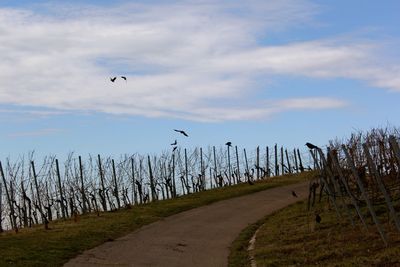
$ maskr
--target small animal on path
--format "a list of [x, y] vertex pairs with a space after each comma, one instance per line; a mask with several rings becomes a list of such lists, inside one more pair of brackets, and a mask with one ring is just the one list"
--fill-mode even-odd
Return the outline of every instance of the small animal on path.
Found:
[[295, 191], [292, 191], [292, 196], [294, 197], [298, 197]]
[[315, 219], [318, 224], [321, 223], [322, 218], [321, 218], [319, 214], [317, 212]]

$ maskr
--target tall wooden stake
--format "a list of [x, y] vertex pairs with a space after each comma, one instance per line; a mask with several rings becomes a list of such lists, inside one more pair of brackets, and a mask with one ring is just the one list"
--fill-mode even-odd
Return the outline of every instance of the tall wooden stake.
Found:
[[66, 217], [66, 213], [65, 208], [66, 210], [65, 204], [65, 200], [63, 192], [63, 189], [61, 181], [61, 177], [60, 172], [58, 159], [55, 160], [56, 166], [56, 173], [57, 177], [58, 185], [60, 196], [60, 205], [62, 214], [62, 218], [65, 219]]
[[213, 146], [213, 150], [214, 166], [214, 178], [216, 183], [216, 187], [218, 187], [219, 184], [217, 180], [218, 171], [217, 168], [216, 153], [215, 146]]
[[115, 196], [117, 203], [118, 209], [122, 208], [121, 207], [119, 196], [119, 190], [117, 181], [115, 165], [114, 159], [112, 159], [112, 170], [113, 174], [114, 188], [114, 193], [113, 195]]
[[[334, 196], [334, 193], [329, 184], [322, 170], [317, 161], [316, 155], [317, 153], [314, 154], [312, 150], [310, 150], [310, 152], [312, 156], [317, 169], [319, 170], [320, 174], [320, 176], [324, 184], [324, 186], [327, 190], [328, 192], [328, 196], [330, 200], [334, 207], [338, 217], [341, 217], [341, 215], [336, 203]], [[322, 189], [322, 184], [321, 187]]]
[[100, 155], [98, 153], [98, 159], [99, 173], [101, 181], [102, 191], [100, 195], [102, 207], [103, 207], [103, 211], [107, 211], [106, 193], [106, 190], [104, 182], [104, 174], [102, 168], [102, 164]]
[[380, 190], [384, 196], [385, 200], [395, 224], [398, 231], [400, 232], [400, 222], [398, 216], [391, 200], [391, 197], [382, 181], [381, 177], [377, 170], [375, 163], [373, 161], [369, 151], [368, 145], [364, 143], [363, 146], [364, 152], [367, 158], [368, 163], [375, 177], [378, 184], [378, 186]]
[[364, 199], [367, 205], [371, 215], [383, 241], [386, 246], [388, 245], [387, 238], [385, 233], [382, 228], [378, 218], [374, 210], [368, 194], [364, 187], [363, 183], [358, 173], [354, 164], [354, 162], [347, 149], [344, 144], [343, 146], [342, 144], [342, 148], [345, 154], [347, 161], [348, 164], [351, 168], [353, 175], [356, 179], [358, 185]]
[[135, 162], [133, 157], [131, 157], [131, 164], [132, 180], [132, 187], [134, 203], [136, 205], [138, 203], [137, 192], [136, 185], [135, 168]]
[[296, 149], [293, 149], [293, 152], [295, 164], [296, 172], [299, 172], [299, 168], [297, 158]]
[[279, 176], [279, 172], [278, 157], [277, 144], [275, 144], [274, 148], [275, 164], [275, 176]]
[[33, 161], [31, 161], [32, 172], [33, 174], [35, 185], [36, 190], [37, 194], [38, 208], [42, 218], [42, 221], [45, 225], [45, 229], [49, 228], [48, 227], [48, 221], [44, 213], [43, 214], [42, 205], [40, 194], [37, 178], [37, 175], [35, 170], [35, 166]]
[[172, 157], [172, 175], [173, 191], [173, 197], [175, 198], [177, 195], [176, 185], [175, 174], [175, 152], [173, 152]]
[[302, 161], [300, 151], [301, 150], [297, 149], [298, 158], [299, 162], [299, 168], [302, 173], [304, 171], [304, 167], [302, 163]]
[[399, 144], [397, 142], [395, 137], [394, 136], [390, 136], [389, 139], [390, 144], [393, 151], [397, 159], [398, 164], [398, 168], [400, 168], [400, 151]]
[[7, 187], [7, 182], [6, 182], [4, 173], [1, 161], [0, 162], [0, 174], [2, 177], [6, 193], [6, 195], [8, 203], [10, 209], [10, 213], [9, 215], [11, 224], [15, 231], [16, 232], [18, 232], [18, 229], [16, 219], [13, 202], [12, 202], [10, 194]]
[[259, 146], [257, 146], [256, 151], [256, 163], [257, 167], [256, 170], [257, 180], [261, 179], [260, 178], [260, 153]]
[[2, 227], [2, 217], [3, 219], [2, 214], [3, 213], [2, 206], [3, 206], [2, 201], [2, 184], [0, 181], [0, 233], [2, 233], [4, 231]]
[[237, 166], [237, 179], [236, 183], [239, 183], [241, 180], [240, 169], [240, 165], [239, 160], [238, 149], [236, 145], [235, 147], [236, 160]]
[[201, 180], [201, 190], [205, 190], [205, 175], [203, 159], [203, 152], [201, 146], [200, 149], [200, 166], [201, 178], [200, 176]]
[[287, 149], [285, 149], [285, 151], [287, 163], [288, 172], [291, 174], [292, 172], [290, 161]]
[[340, 178], [342, 183], [344, 186], [348, 196], [349, 196], [352, 204], [355, 208], [358, 215], [364, 227], [367, 229], [367, 225], [365, 221], [360, 208], [358, 204], [357, 205], [357, 201], [351, 191], [346, 180], [345, 179], [343, 173], [339, 164], [338, 159], [334, 154], [332, 150], [329, 151], [331, 152], [329, 152], [332, 159], [333, 166], [336, 170], [339, 175], [339, 179]]
[[269, 177], [270, 177], [270, 168], [269, 164], [270, 166], [269, 157], [269, 148], [270, 147], [266, 146], [266, 166], [265, 168], [266, 172], [266, 176]]
[[[188, 194], [190, 193], [189, 186], [188, 170], [188, 162], [187, 151], [185, 147], [184, 151], [185, 163], [185, 176], [187, 188], [187, 192]], [[194, 188], [191, 189], [194, 190]]]
[[230, 154], [230, 146], [227, 146], [228, 166], [228, 172], [229, 178], [228, 176], [229, 185], [233, 184], [231, 182], [231, 180], [232, 176], [231, 171]]
[[285, 173], [284, 157], [283, 146], [282, 146], [280, 150], [280, 152], [281, 158], [280, 156], [281, 162], [281, 174], [284, 175]]
[[244, 154], [246, 167], [246, 171], [248, 179], [249, 182], [250, 179], [250, 173], [248, 163], [246, 151], [245, 147], [244, 150]]
[[148, 167], [149, 171], [150, 185], [152, 200], [153, 201], [155, 201], [157, 199], [156, 194], [155, 186], [154, 184], [154, 180], [151, 164], [150, 156], [148, 156]]
[[83, 168], [82, 163], [81, 156], [78, 157], [79, 161], [80, 176], [81, 186], [81, 191], [83, 206], [83, 211], [81, 212], [86, 213], [87, 211], [87, 200], [85, 192], [84, 181], [83, 172]]

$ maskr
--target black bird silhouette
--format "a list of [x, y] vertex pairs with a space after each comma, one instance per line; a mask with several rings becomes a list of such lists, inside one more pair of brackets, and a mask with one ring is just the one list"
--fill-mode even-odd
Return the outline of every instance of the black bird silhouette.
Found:
[[174, 129], [174, 131], [178, 132], [182, 134], [187, 137], [188, 137], [188, 135], [185, 131], [181, 130]]
[[112, 77], [114, 78], [110, 78], [111, 82], [115, 82], [115, 81], [117, 77]]
[[121, 76], [121, 78], [125, 80], [126, 82], [127, 80], [127, 78], [125, 76]]
[[308, 142], [305, 144], [309, 149], [318, 149], [319, 147], [312, 144]]
[[228, 142], [224, 145], [231, 146], [232, 146], [232, 142]]
[[175, 142], [169, 145], [173, 146], [177, 145], [177, 140], [175, 140]]
[[176, 145], [173, 149], [174, 152], [177, 148], [177, 147]]
[[298, 197], [295, 191], [292, 191], [292, 196], [294, 197]]
[[320, 223], [322, 219], [319, 214], [316, 214], [316, 215], [315, 219], [317, 223]]

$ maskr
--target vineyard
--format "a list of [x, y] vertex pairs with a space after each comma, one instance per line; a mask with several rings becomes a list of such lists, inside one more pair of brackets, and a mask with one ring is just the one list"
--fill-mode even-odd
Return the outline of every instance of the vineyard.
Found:
[[41, 224], [47, 229], [50, 222], [57, 219], [75, 218], [80, 214], [112, 211], [154, 201], [173, 198], [209, 189], [228, 186], [245, 182], [251, 184], [256, 180], [264, 179], [286, 173], [295, 173], [312, 169], [309, 163], [312, 159], [308, 153], [301, 153], [299, 149], [288, 150], [277, 145], [263, 149], [259, 147], [249, 153], [244, 149], [239, 151], [238, 147], [229, 145], [222, 147], [208, 147], [208, 149], [197, 148], [190, 150], [179, 148], [155, 156], [134, 154], [121, 156], [118, 160], [108, 157], [94, 156], [90, 155], [85, 159], [72, 153], [61, 164], [56, 156], [48, 156], [38, 163], [33, 153], [16, 161], [8, 159], [0, 162], [0, 232], [13, 229], [17, 233], [19, 229]]
[[369, 132], [354, 134], [344, 142], [339, 140], [331, 141], [325, 155], [321, 148], [309, 150], [320, 173], [319, 179], [310, 184], [308, 203], [308, 209], [318, 215], [322, 212], [320, 206], [315, 203], [320, 202], [324, 194], [329, 204], [335, 211], [339, 220], [346, 220], [354, 226], [359, 222], [364, 229], [368, 229], [370, 220], [378, 231], [383, 242], [387, 246], [389, 242], [384, 225], [391, 224], [400, 232], [400, 220], [398, 214], [400, 207], [400, 162], [399, 133], [398, 129], [373, 129]]

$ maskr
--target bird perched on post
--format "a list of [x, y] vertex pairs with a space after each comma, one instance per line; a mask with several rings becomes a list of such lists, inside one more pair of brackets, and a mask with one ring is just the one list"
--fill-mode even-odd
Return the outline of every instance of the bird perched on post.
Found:
[[295, 191], [292, 190], [292, 196], [294, 197], [298, 197]]
[[308, 142], [305, 144], [309, 149], [318, 149], [319, 147], [312, 144]]
[[224, 145], [231, 146], [232, 146], [232, 142], [228, 142]]
[[188, 137], [188, 135], [185, 131], [181, 130], [174, 129], [174, 131], [178, 132], [187, 137]]
[[177, 146], [176, 146], [174, 147], [173, 148], [173, 153], [177, 148]]
[[112, 82], [116, 82], [115, 81], [117, 77], [114, 77], [110, 78], [111, 83]]

